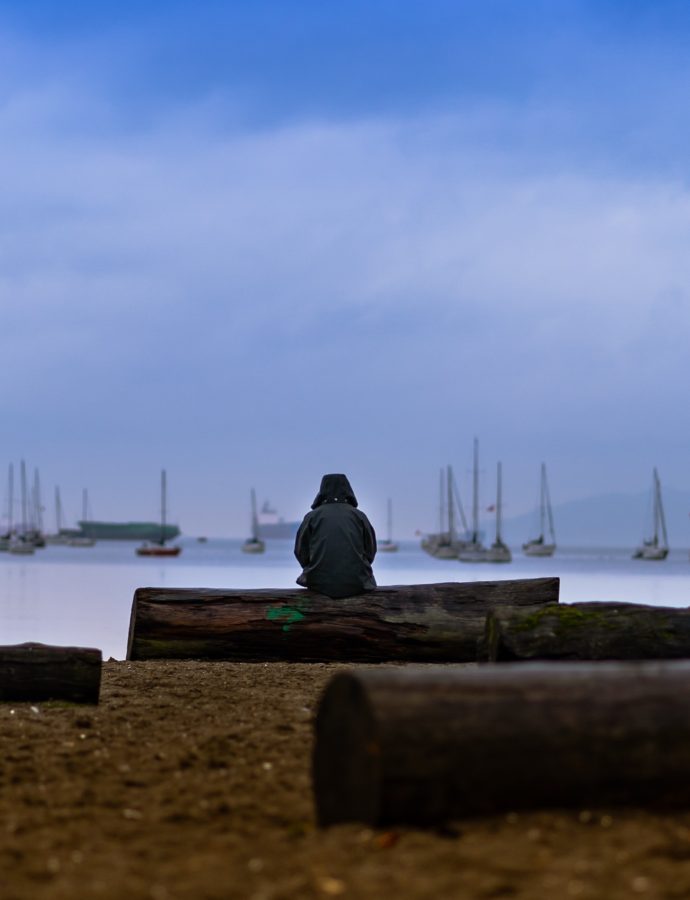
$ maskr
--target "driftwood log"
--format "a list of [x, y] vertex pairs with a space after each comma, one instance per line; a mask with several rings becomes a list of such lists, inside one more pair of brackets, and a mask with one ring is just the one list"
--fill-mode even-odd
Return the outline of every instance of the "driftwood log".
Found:
[[132, 660], [157, 659], [221, 659], [253, 661], [474, 661], [488, 610], [500, 606], [530, 606], [558, 602], [559, 582], [557, 578], [382, 587], [357, 597], [335, 600], [307, 590], [241, 590], [138, 588], [133, 597], [127, 657]]
[[690, 609], [662, 607], [625, 603], [593, 603], [547, 605], [535, 610], [502, 609], [494, 608], [487, 616], [485, 636], [481, 644], [481, 656], [490, 661], [545, 660], [629, 660], [690, 658]]
[[378, 827], [397, 824], [434, 825], [469, 815], [551, 807], [624, 805], [690, 806], [690, 663], [593, 663], [523, 663], [474, 667], [404, 667], [339, 673], [331, 679], [320, 701], [315, 724], [313, 782], [317, 820], [322, 826], [355, 821]]
[[27, 701], [64, 700], [80, 703], [98, 703], [101, 678], [102, 655], [100, 650], [95, 649], [53, 646], [36, 643], [26, 643], [18, 645], [0, 647], [0, 701]]

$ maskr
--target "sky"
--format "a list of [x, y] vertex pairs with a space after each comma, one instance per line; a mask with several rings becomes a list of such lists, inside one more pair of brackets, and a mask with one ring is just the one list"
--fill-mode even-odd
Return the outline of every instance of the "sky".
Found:
[[528, 512], [537, 501], [539, 464], [548, 463], [553, 503], [647, 489], [655, 464], [665, 485], [690, 489], [687, 389], [690, 306], [689, 5], [671, 0], [350, 0], [345, 5], [315, 0], [177, 0], [109, 3], [0, 0], [0, 356], [5, 374], [0, 420], [0, 468], [25, 458], [30, 471], [38, 467], [50, 519], [53, 487], [59, 484], [66, 514], [77, 519], [85, 486], [96, 519], [148, 519], [159, 514], [159, 470], [167, 469], [170, 513], [186, 534], [241, 535], [249, 529], [249, 487], [291, 519], [306, 513], [323, 472], [347, 472], [362, 506], [382, 532], [389, 496], [400, 537], [436, 526], [439, 467], [451, 463], [467, 500], [473, 437], [480, 441], [482, 506], [493, 501], [496, 461], [502, 460], [506, 517]]

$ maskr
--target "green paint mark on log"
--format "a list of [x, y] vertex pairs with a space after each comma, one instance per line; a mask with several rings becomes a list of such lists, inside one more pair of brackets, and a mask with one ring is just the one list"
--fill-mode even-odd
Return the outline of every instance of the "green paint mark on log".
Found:
[[268, 620], [277, 622], [284, 621], [282, 628], [283, 632], [288, 632], [293, 624], [304, 619], [305, 615], [299, 608], [285, 606], [287, 607], [270, 608], [265, 615]]

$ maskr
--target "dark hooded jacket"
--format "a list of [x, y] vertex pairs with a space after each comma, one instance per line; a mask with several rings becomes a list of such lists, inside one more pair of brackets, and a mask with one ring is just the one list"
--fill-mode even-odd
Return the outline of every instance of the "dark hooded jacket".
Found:
[[305, 516], [297, 533], [294, 553], [303, 570], [296, 583], [333, 598], [341, 598], [362, 593], [376, 587], [372, 566], [377, 548], [375, 532], [365, 514], [357, 509], [357, 501], [346, 476], [341, 474], [323, 475], [319, 491], [312, 505], [312, 511]]

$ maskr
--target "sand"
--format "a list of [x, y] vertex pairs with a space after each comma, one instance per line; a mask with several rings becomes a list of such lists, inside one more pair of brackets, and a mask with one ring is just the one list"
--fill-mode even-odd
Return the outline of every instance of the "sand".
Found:
[[356, 824], [320, 831], [314, 822], [309, 770], [313, 716], [319, 693], [339, 665], [192, 663], [105, 663], [101, 703], [96, 707], [52, 703], [0, 705], [0, 899], [102, 898], [167, 900], [317, 898], [550, 898], [690, 898], [690, 814], [663, 815], [642, 810], [578, 810], [499, 815], [454, 823], [438, 832], [404, 829], [377, 832]]

